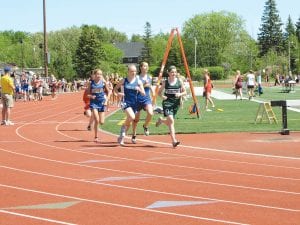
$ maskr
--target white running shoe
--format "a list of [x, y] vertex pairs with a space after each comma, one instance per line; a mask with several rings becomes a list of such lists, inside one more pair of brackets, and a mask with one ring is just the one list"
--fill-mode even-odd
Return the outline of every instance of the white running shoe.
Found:
[[6, 123], [7, 126], [14, 125], [14, 123], [9, 120], [7, 120]]
[[126, 133], [126, 129], [125, 126], [122, 126], [120, 132], [120, 137], [125, 137]]
[[149, 133], [149, 128], [147, 127], [144, 126], [146, 125], [143, 125], [144, 133], [146, 136], [149, 136], [150, 132]]
[[124, 146], [124, 137], [119, 136], [118, 139], [118, 143], [122, 146]]

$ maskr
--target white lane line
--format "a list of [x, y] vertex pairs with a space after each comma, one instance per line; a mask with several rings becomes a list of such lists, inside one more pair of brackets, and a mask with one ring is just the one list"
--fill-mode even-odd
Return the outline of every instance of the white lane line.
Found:
[[29, 215], [25, 214], [18, 213], [5, 210], [1, 210], [0, 208], [0, 213], [15, 215], [16, 216], [28, 218], [42, 221], [45, 221], [58, 224], [69, 225], [75, 225], [77, 224], [65, 222], [51, 219], [45, 218], [34, 216]]
[[[48, 145], [49, 146], [53, 148], [58, 148], [59, 150], [59, 147]], [[21, 138], [25, 139], [27, 138], [20, 136], [22, 135], [19, 135], [17, 131], [16, 132]], [[42, 144], [38, 142], [37, 142], [27, 139], [28, 140], [32, 142]], [[58, 114], [64, 113], [65, 112], [62, 112]], [[36, 120], [39, 121], [41, 120]], [[46, 116], [46, 118], [47, 118], [47, 117]], [[230, 153], [231, 153], [231, 152], [230, 151]]]
[[[180, 145], [180, 147], [189, 148], [199, 150], [211, 151], [216, 152], [226, 153], [233, 154], [237, 154], [251, 156], [269, 158], [287, 159], [292, 160], [300, 160], [300, 157], [292, 157], [276, 155], [264, 154], [258, 153], [254, 153], [244, 152], [234, 151], [222, 149], [211, 148], [191, 146], [184, 145]], [[148, 140], [140, 138], [138, 140], [148, 143], [157, 144], [162, 145], [171, 146], [171, 144], [163, 142]], [[118, 135], [112, 133], [104, 130], [100, 129], [103, 133], [113, 136], [118, 137]], [[67, 135], [66, 136], [73, 139], [80, 139]], [[110, 114], [113, 114], [117, 112], [118, 110], [115, 111]], [[125, 138], [128, 139], [130, 138], [126, 136]], [[59, 123], [58, 126], [56, 127], [59, 127]], [[133, 149], [135, 148], [130, 148]], [[300, 169], [300, 168], [296, 168], [299, 169]]]
[[91, 199], [75, 197], [76, 196], [64, 195], [60, 194], [41, 191], [14, 186], [0, 184], [1, 187], [7, 187], [5, 188], [15, 189], [19, 190], [24, 191], [41, 194], [52, 196], [65, 198], [77, 200], [82, 201], [99, 204], [118, 207], [136, 210], [149, 212], [150, 213], [156, 213], [165, 215], [174, 216], [193, 219], [200, 220], [216, 222], [227, 224], [240, 225], [248, 225], [248, 224], [231, 221], [217, 219], [205, 217], [196, 216], [184, 214], [170, 212], [162, 211], [151, 209], [144, 208], [127, 205], [114, 203], [110, 202], [100, 201]]
[[[60, 106], [58, 111], [60, 111], [61, 107], [61, 104], [58, 102], [54, 103], [52, 103], [50, 107], [50, 105], [48, 105], [42, 108], [45, 108], [45, 110], [38, 111], [36, 110], [32, 110], [32, 108], [30, 107], [28, 107], [28, 110], [22, 109], [21, 114], [21, 116], [15, 116], [15, 119], [18, 120], [25, 117], [26, 118], [31, 118], [29, 117], [36, 118], [38, 114], [44, 114], [44, 112], [48, 112], [50, 116], [45, 117], [45, 118], [54, 117], [52, 113], [57, 111], [57, 109], [53, 107], [56, 106]], [[83, 108], [79, 106], [78, 107], [78, 103], [73, 103], [68, 105], [65, 107], [69, 107], [75, 105], [77, 109], [78, 108]], [[41, 109], [42, 105], [41, 107], [40, 105], [38, 109]], [[38, 121], [42, 121], [43, 119], [39, 120], [35, 120]], [[14, 114], [18, 113], [14, 111]], [[35, 122], [33, 121], [29, 120], [31, 121], [29, 122]], [[30, 112], [30, 114], [27, 113]], [[75, 109], [74, 107], [73, 109]]]
[[[188, 148], [197, 150], [201, 150], [208, 151], [225, 153], [232, 154], [242, 155], [259, 157], [268, 158], [284, 159], [293, 160], [300, 160], [300, 157], [291, 157], [287, 156], [275, 155], [266, 154], [256, 153], [242, 152], [229, 150], [212, 148], [202, 147], [191, 146], [185, 145], [180, 145], [180, 147]], [[163, 145], [171, 145], [163, 142], [153, 141], [152, 141], [144, 139], [138, 139], [144, 142], [148, 142]]]
[[[300, 158], [274, 155], [257, 154], [253, 153], [249, 153], [234, 151], [225, 150], [210, 148], [197, 147], [193, 146], [190, 146], [180, 145], [186, 148], [190, 148], [198, 150], [216, 151], [217, 152], [237, 154], [248, 155], [262, 157], [269, 157], [273, 158], [273, 157], [282, 159], [284, 158], [285, 159], [300, 160]], [[21, 138], [30, 142], [32, 142], [38, 144], [44, 145], [42, 142], [35, 141], [31, 139], [26, 138], [19, 133], [20, 132], [16, 130], [16, 134]], [[138, 139], [145, 142], [146, 142], [164, 145], [169, 145], [168, 143], [162, 142], [153, 141], [142, 139]], [[57, 132], [61, 133], [61, 135], [68, 137], [71, 139], [82, 140], [77, 138], [64, 134], [57, 130], [60, 125], [59, 123], [56, 127]], [[262, 164], [258, 164], [254, 163], [256, 165], [274, 166], [283, 168], [287, 168], [300, 169], [300, 168], [290, 167], [283, 167], [275, 165]], [[102, 132], [112, 136], [116, 136], [117, 138], [117, 135], [111, 133], [103, 130], [100, 131]], [[46, 145], [50, 147], [58, 148], [60, 147], [50, 145]], [[65, 148], [59, 148], [61, 149], [69, 151], [73, 151]], [[111, 157], [113, 156], [101, 155], [107, 157]], [[73, 119], [74, 119], [79, 116], [78, 115], [72, 118]], [[77, 152], [85, 153], [86, 152], [78, 151]], [[244, 162], [248, 164], [252, 164], [253, 163]], [[116, 111], [111, 113], [112, 114], [116, 113]], [[244, 163], [242, 162], [235, 162], [238, 163]], [[120, 159], [124, 160], [124, 157]], [[40, 120], [35, 120], [38, 121]], [[131, 159], [126, 159], [129, 160]]]
[[[184, 168], [197, 169], [209, 171], [226, 173], [237, 174], [249, 176], [264, 177], [268, 178], [281, 179], [286, 179], [297, 180], [297, 178], [290, 178], [282, 177], [268, 176], [257, 174], [249, 174], [236, 172], [228, 171], [216, 170], [201, 168], [189, 167], [185, 166], [181, 166], [163, 163], [147, 161], [143, 160], [130, 159], [122, 157], [119, 157], [108, 155], [83, 151], [61, 147], [56, 146], [29, 139], [23, 136], [17, 132], [18, 136], [26, 141], [45, 146], [66, 151], [76, 152], [89, 155], [107, 157], [112, 159], [123, 160], [152, 164], [170, 166]], [[161, 143], [159, 142], [145, 140], [145, 142], [157, 143]], [[192, 148], [194, 147], [192, 146], [188, 146]], [[196, 147], [194, 148], [198, 148], [200, 147]], [[296, 168], [296, 169], [300, 169], [300, 168]]]
[[274, 206], [263, 205], [251, 203], [234, 201], [227, 200], [214, 198], [210, 198], [199, 196], [188, 195], [162, 191], [158, 191], [149, 189], [138, 188], [112, 184], [106, 183], [99, 183], [95, 181], [92, 181], [61, 176], [49, 174], [27, 170], [20, 169], [6, 166], [1, 166], [0, 164], [0, 168], [4, 168], [10, 170], [27, 173], [31, 174], [44, 176], [61, 179], [70, 181], [74, 181], [84, 183], [94, 184], [104, 186], [117, 188], [145, 192], [159, 194], [170, 195], [168, 196], [184, 197], [196, 199], [215, 201], [232, 204], [242, 205], [247, 206], [264, 208], [268, 209], [272, 209], [286, 211], [296, 212], [300, 212], [300, 209], [295, 209], [278, 207]]
[[173, 180], [186, 182], [199, 183], [226, 187], [253, 190], [257, 191], [261, 191], [277, 193], [295, 195], [300, 195], [300, 193], [298, 192], [286, 191], [273, 189], [261, 188], [246, 186], [241, 185], [237, 185], [222, 183], [213, 182], [198, 180], [181, 178], [169, 176], [165, 176], [152, 174], [142, 173], [123, 170], [114, 169], [110, 169], [105, 167], [98, 167], [81, 164], [62, 161], [45, 158], [36, 156], [29, 155], [21, 153], [18, 153], [0, 148], [1, 151], [3, 151], [18, 155], [21, 155], [26, 157], [38, 159], [63, 164], [75, 166], [91, 168], [101, 170], [125, 173], [129, 174], [145, 176], [151, 176], [155, 178], [159, 178]]

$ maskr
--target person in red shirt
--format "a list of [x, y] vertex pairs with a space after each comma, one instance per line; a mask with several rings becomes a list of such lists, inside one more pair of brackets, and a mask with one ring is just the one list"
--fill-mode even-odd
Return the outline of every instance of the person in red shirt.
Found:
[[211, 104], [214, 109], [215, 106], [213, 101], [211, 97], [212, 88], [213, 88], [212, 82], [211, 80], [209, 71], [206, 68], [204, 71], [204, 90], [203, 94], [206, 100], [205, 103], [205, 107], [206, 111], [212, 111], [208, 108], [208, 104], [211, 103]]
[[[91, 127], [94, 121], [94, 116], [93, 118], [92, 113], [90, 107], [90, 101], [89, 92], [87, 88], [86, 88], [83, 95], [84, 109], [84, 115], [88, 117], [89, 119], [90, 117], [89, 123], [87, 127], [87, 130], [91, 130]], [[90, 80], [87, 85], [87, 87], [88, 87], [90, 82], [94, 79], [94, 75], [92, 72], [90, 79]]]

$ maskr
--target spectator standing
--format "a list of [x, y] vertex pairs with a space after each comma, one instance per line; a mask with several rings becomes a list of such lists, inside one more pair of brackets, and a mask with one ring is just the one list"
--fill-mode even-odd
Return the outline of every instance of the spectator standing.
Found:
[[209, 71], [206, 68], [204, 71], [204, 91], [203, 93], [206, 100], [206, 102], [205, 107], [206, 111], [212, 111], [208, 108], [208, 104], [211, 103], [211, 104], [214, 109], [215, 105], [211, 97], [211, 94], [213, 86], [211, 80]]
[[21, 93], [23, 96], [23, 100], [25, 101], [29, 100], [29, 85], [27, 77], [25, 73], [22, 73], [21, 78]]
[[240, 96], [240, 100], [242, 100], [243, 96], [242, 89], [243, 84], [242, 83], [242, 76], [239, 70], [236, 71], [235, 80], [235, 89], [236, 101], [239, 95]]
[[57, 81], [56, 77], [52, 74], [51, 73], [49, 85], [51, 89], [51, 93], [52, 99], [53, 100], [57, 98], [56, 94], [57, 88]]
[[256, 84], [255, 80], [255, 76], [252, 70], [251, 69], [247, 75], [247, 85], [249, 100], [251, 100], [254, 96], [254, 89]]
[[37, 79], [39, 82], [39, 84], [37, 88], [37, 99], [41, 101], [43, 98], [43, 81], [40, 76], [41, 75], [37, 75]]
[[279, 85], [280, 85], [280, 78], [278, 73], [276, 73], [275, 77], [275, 81], [274, 86]]
[[258, 72], [257, 78], [258, 90], [258, 95], [261, 96], [259, 95], [263, 94], [262, 80], [262, 76], [261, 72]]
[[10, 121], [11, 112], [11, 108], [12, 110], [14, 104], [13, 97], [15, 88], [13, 79], [10, 76], [11, 67], [5, 67], [4, 70], [4, 74], [1, 78], [1, 90], [2, 108], [2, 120], [1, 125], [14, 125], [14, 123]]

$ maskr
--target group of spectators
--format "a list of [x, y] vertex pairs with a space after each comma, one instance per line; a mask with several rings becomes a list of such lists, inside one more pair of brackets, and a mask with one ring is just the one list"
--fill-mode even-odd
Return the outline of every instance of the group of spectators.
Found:
[[[243, 92], [242, 90], [244, 86], [247, 90], [247, 92], [249, 100], [251, 100], [254, 96], [255, 98], [255, 91], [257, 91], [258, 95], [264, 94], [263, 93], [263, 91], [262, 80], [264, 76], [265, 84], [270, 87], [269, 81], [270, 83], [269, 75], [265, 73], [265, 71], [264, 70], [255, 72], [251, 70], [247, 73], [243, 75], [241, 74], [239, 70], [237, 70], [233, 81], [233, 86], [234, 92], [236, 96], [236, 100], [239, 97], [242, 101], [243, 97]], [[297, 75], [293, 76], [290, 71], [289, 75], [284, 76], [277, 73], [275, 76], [274, 81], [274, 86], [280, 85], [283, 87], [290, 87], [291, 84], [295, 84], [299, 83], [300, 77], [300, 75]]]
[[75, 80], [68, 83], [65, 78], [58, 79], [52, 74], [48, 77], [42, 77], [41, 75], [27, 72], [18, 73], [8, 66], [5, 66], [1, 74], [0, 91], [0, 108], [2, 108], [2, 116], [1, 125], [15, 125], [10, 119], [10, 115], [15, 101], [39, 101], [43, 100], [43, 97], [47, 95], [51, 95], [53, 100], [57, 98], [57, 93], [60, 93], [80, 90], [83, 85], [84, 87], [86, 80]]

